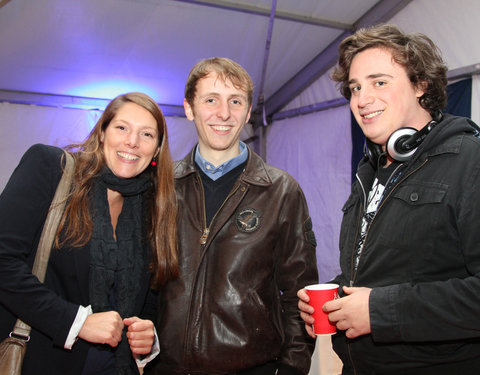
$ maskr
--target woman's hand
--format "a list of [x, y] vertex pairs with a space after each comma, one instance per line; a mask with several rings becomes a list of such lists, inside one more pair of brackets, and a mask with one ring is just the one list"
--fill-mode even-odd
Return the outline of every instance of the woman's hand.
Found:
[[115, 348], [121, 340], [124, 324], [119, 314], [115, 311], [109, 311], [107, 312], [95, 313], [88, 316], [83, 325], [78, 335], [78, 337], [86, 341], [93, 343], [107, 344]]
[[128, 328], [127, 336], [130, 348], [135, 357], [139, 355], [144, 355], [148, 354], [152, 351], [152, 347], [154, 343], [155, 336], [154, 329], [154, 325], [152, 321], [148, 320], [144, 320], [137, 317], [131, 317], [123, 320], [123, 322]]

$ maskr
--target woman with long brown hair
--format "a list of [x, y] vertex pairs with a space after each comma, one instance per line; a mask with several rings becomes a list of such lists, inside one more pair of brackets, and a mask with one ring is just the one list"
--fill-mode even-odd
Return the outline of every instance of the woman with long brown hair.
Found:
[[8, 336], [17, 317], [33, 327], [22, 374], [137, 374], [138, 370], [136, 361], [151, 353], [154, 347], [155, 289], [178, 275], [176, 245], [176, 201], [174, 188], [172, 162], [169, 150], [166, 123], [161, 111], [153, 99], [142, 93], [128, 93], [112, 100], [85, 142], [65, 147], [75, 157], [75, 171], [71, 190], [50, 258], [44, 283], [40, 283], [31, 272], [35, 251], [48, 209], [62, 172], [62, 150], [53, 146], [35, 145], [26, 152], [0, 197], [0, 340]]

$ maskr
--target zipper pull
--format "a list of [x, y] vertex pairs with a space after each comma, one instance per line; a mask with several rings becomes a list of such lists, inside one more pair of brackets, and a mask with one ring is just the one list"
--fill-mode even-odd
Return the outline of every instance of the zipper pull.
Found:
[[354, 285], [354, 281], [352, 280], [350, 280], [349, 285], [351, 287], [355, 286]]
[[209, 228], [205, 228], [203, 233], [200, 239], [200, 244], [204, 245], [206, 243], [209, 232]]

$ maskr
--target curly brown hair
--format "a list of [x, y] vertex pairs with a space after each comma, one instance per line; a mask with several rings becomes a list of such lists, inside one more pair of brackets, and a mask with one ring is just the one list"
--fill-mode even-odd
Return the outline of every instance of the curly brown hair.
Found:
[[105, 164], [103, 149], [101, 145], [101, 136], [121, 107], [127, 103], [134, 103], [149, 111], [157, 121], [159, 152], [157, 156], [158, 167], [148, 166], [146, 170], [152, 181], [151, 187], [146, 194], [147, 206], [150, 211], [146, 220], [148, 227], [147, 234], [153, 253], [150, 269], [152, 273], [152, 287], [158, 287], [167, 281], [178, 276], [178, 268], [176, 227], [177, 205], [173, 174], [173, 164], [169, 149], [166, 122], [161, 110], [153, 99], [143, 93], [133, 92], [115, 97], [105, 109], [102, 115], [91, 132], [83, 143], [70, 145], [65, 148], [69, 151], [74, 151], [75, 163], [74, 177], [71, 194], [57, 232], [56, 246], [68, 245], [74, 247], [80, 247], [86, 245], [91, 237], [93, 225], [90, 210], [89, 198], [93, 183]]
[[404, 67], [410, 80], [414, 86], [423, 85], [424, 94], [419, 99], [420, 105], [433, 116], [434, 116], [445, 107], [447, 98], [446, 90], [447, 80], [447, 67], [443, 60], [440, 51], [430, 38], [421, 33], [413, 33], [407, 34], [401, 31], [397, 26], [389, 24], [383, 24], [365, 28], [361, 28], [352, 35], [344, 39], [339, 46], [339, 61], [331, 76], [332, 80], [339, 83], [341, 94], [349, 101], [351, 97], [349, 85], [349, 71], [352, 61], [356, 54], [370, 48], [385, 48], [391, 52], [394, 61]]

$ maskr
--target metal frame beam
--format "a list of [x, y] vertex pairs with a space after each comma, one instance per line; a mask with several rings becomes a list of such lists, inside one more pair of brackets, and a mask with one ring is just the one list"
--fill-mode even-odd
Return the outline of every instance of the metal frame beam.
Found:
[[447, 77], [449, 81], [451, 81], [464, 78], [469, 77], [480, 74], [480, 63], [479, 63], [471, 65], [451, 70], [450, 69], [447, 73]]
[[[241, 12], [268, 17], [270, 16], [271, 9], [245, 4], [239, 2], [233, 3], [220, 0], [173, 0], [175, 1], [199, 5], [208, 6], [233, 11]], [[353, 30], [353, 25], [348, 24], [331, 20], [312, 17], [311, 16], [297, 13], [285, 12], [277, 10], [275, 13], [275, 18], [290, 21], [337, 29], [344, 30]]]
[[293, 109], [275, 113], [272, 117], [272, 121], [276, 121], [308, 114], [334, 108], [345, 105], [349, 103], [345, 98], [341, 97], [342, 98], [338, 98], [322, 102], [317, 103], [310, 105]]
[[[103, 111], [110, 101], [110, 99], [94, 98], [77, 96], [65, 95], [47, 94], [21, 91], [5, 90], [0, 90], [0, 102], [5, 102], [19, 104], [36, 105], [43, 106], [67, 108], [99, 110]], [[185, 117], [184, 109], [183, 106], [162, 104], [158, 103], [164, 115], [166, 116]]]

